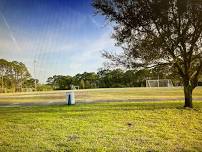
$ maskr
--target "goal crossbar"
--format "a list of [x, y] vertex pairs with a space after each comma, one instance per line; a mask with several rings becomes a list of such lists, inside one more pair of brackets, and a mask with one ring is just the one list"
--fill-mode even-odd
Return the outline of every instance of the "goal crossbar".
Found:
[[156, 80], [146, 80], [146, 87], [173, 87], [173, 84], [171, 80], [169, 79], [158, 79]]

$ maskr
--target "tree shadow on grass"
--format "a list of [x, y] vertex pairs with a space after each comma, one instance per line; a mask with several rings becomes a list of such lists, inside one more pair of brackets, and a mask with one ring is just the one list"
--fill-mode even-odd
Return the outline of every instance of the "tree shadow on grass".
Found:
[[[30, 107], [32, 106], [26, 107], [18, 107], [0, 108], [0, 114], [4, 114], [15, 113], [17, 114], [22, 113], [42, 113], [59, 114], [66, 113], [69, 115], [70, 113], [89, 112], [91, 113], [96, 112], [100, 112], [119, 111], [123, 111], [142, 110], [147, 110], [151, 111], [162, 110], [185, 110], [185, 108], [183, 108], [183, 102], [177, 101], [179, 102], [171, 102], [167, 101], [169, 102], [121, 102], [109, 102], [103, 103], [83, 104], [78, 104], [69, 106], [65, 105], [61, 105], [53, 106], [55, 105], [47, 106], [38, 106]], [[193, 105], [195, 106], [194, 110], [198, 110], [202, 109], [202, 102], [198, 102]]]
[[[79, 109], [80, 111], [91, 110], [99, 111], [108, 110], [117, 110], [121, 111], [132, 110], [155, 110], [172, 109], [184, 109], [183, 107], [183, 103], [152, 103], [146, 102], [148, 103], [139, 103], [135, 102], [137, 103], [115, 103], [111, 104], [113, 103], [95, 104], [96, 105], [91, 108], [87, 109]], [[75, 110], [77, 111], [76, 108]]]

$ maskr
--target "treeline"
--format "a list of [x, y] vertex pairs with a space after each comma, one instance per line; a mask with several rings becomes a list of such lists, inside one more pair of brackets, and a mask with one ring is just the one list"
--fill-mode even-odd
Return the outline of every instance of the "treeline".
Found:
[[[0, 59], [0, 79], [1, 77], [0, 83], [1, 89], [0, 87], [0, 92], [16, 92], [27, 91], [22, 89], [29, 88], [34, 88], [35, 82], [35, 81], [31, 76], [31, 75], [28, 70], [26, 66], [22, 62], [12, 61], [10, 62], [4, 59]], [[38, 80], [37, 81], [38, 83]]]
[[[85, 72], [81, 74], [77, 74], [73, 76], [54, 75], [53, 77], [49, 77], [46, 84], [39, 84], [39, 81], [37, 79], [33, 79], [26, 66], [22, 62], [14, 61], [10, 62], [4, 59], [0, 59], [0, 92], [18, 92], [35, 91], [58, 90], [62, 90], [73, 89], [73, 86], [79, 87], [80, 89], [101, 88], [110, 88], [133, 87], [144, 87], [147, 79], [171, 79], [174, 85], [177, 86], [182, 85], [182, 83], [176, 75], [168, 68], [163, 67], [163, 68], [144, 69], [134, 70], [130, 70], [124, 71], [120, 69], [111, 70], [105, 69], [100, 69], [97, 73], [93, 72]], [[202, 85], [202, 75], [200, 79], [199, 85]]]
[[100, 88], [110, 88], [131, 87], [144, 87], [146, 84], [146, 80], [149, 79], [159, 79], [157, 78], [165, 79], [169, 78], [170, 80], [172, 77], [173, 83], [180, 85], [178, 84], [182, 83], [176, 78], [174, 78], [175, 76], [168, 72], [163, 72], [158, 69], [152, 69], [130, 70], [124, 71], [120, 69], [110, 70], [101, 69], [96, 73], [92, 72], [88, 73], [89, 72], [85, 72], [82, 74], [76, 74], [75, 76], [71, 76], [55, 75], [53, 77], [49, 77], [47, 81], [48, 85], [52, 86], [53, 89], [57, 90], [72, 89], [72, 85], [77, 86], [81, 89]]

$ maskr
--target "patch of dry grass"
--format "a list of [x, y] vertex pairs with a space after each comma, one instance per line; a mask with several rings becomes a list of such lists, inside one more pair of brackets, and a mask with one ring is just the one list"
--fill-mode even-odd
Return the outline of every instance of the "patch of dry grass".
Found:
[[[154, 100], [157, 99], [167, 100], [174, 99], [178, 99], [183, 98], [183, 89], [181, 88], [119, 88], [117, 89], [114, 88], [110, 89], [96, 89], [80, 90], [76, 90], [75, 92], [76, 100], [79, 101], [85, 102], [86, 101], [109, 100], [121, 100], [150, 99]], [[60, 91], [38, 92], [27, 93], [7, 94], [1, 94], [0, 97], [0, 103], [3, 102], [15, 103], [16, 102], [29, 102], [56, 101], [65, 101], [66, 96], [65, 93], [69, 91], [67, 90], [65, 91]], [[202, 99], [202, 87], [199, 87], [194, 90], [193, 95], [194, 99]]]

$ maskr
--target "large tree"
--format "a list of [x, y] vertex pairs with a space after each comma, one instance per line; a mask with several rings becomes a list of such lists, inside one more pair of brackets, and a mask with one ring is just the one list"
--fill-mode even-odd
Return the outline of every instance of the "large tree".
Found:
[[4, 89], [13, 89], [13, 91], [22, 91], [22, 88], [27, 86], [23, 86], [24, 82], [28, 80], [31, 76], [26, 66], [21, 62], [14, 61], [10, 62], [4, 59], [0, 59], [0, 66], [1, 88], [4, 93]]
[[121, 64], [128, 67], [132, 68], [140, 66], [141, 67], [152, 67], [162, 65], [173, 67], [177, 70], [177, 73], [183, 82], [184, 88], [185, 102], [184, 107], [192, 107], [192, 93], [198, 82], [199, 77], [202, 71], [202, 18], [202, 0], [94, 0], [92, 5], [96, 8], [96, 12], [105, 16], [107, 20], [113, 23], [114, 29], [113, 38], [117, 39], [117, 44], [123, 48], [123, 53], [117, 55], [107, 52], [104, 55], [115, 63]]

